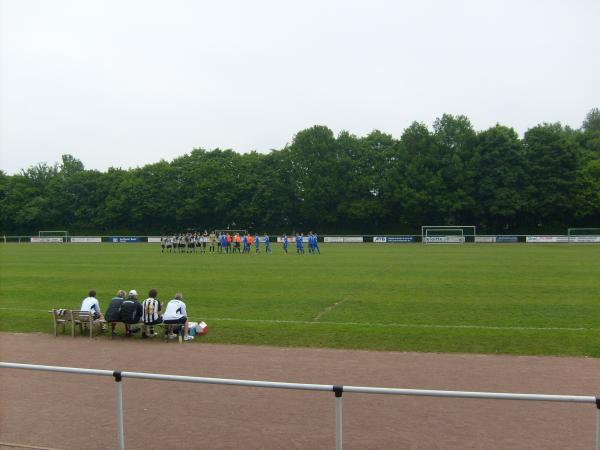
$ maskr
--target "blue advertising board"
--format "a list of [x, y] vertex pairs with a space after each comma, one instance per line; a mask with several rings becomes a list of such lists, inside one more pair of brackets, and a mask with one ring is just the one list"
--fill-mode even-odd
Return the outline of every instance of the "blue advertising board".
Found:
[[516, 236], [497, 236], [496, 238], [496, 242], [499, 243], [518, 243], [518, 237]]
[[374, 236], [373, 238], [373, 242], [376, 243], [409, 243], [416, 242], [416, 240], [414, 236]]
[[109, 242], [114, 243], [138, 243], [143, 242], [142, 238], [138, 237], [109, 237]]

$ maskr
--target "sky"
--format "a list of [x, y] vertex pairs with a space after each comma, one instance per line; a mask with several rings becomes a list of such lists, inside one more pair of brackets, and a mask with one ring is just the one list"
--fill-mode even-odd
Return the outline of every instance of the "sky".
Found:
[[381, 0], [307, 0], [292, 2], [277, 0], [188, 1], [184, 0], [0, 0], [0, 169], [11, 175], [41, 162], [58, 163], [62, 154], [71, 154], [82, 161], [87, 169], [128, 168], [178, 157], [196, 148], [230, 148], [239, 152], [266, 152], [284, 147], [298, 131], [317, 124], [329, 126], [336, 134], [345, 130], [362, 137], [376, 128], [397, 138], [414, 120], [430, 124], [444, 113], [467, 115], [477, 131], [501, 123], [521, 133], [542, 122], [558, 122], [579, 128], [589, 110], [600, 105], [600, 1], [474, 0], [385, 1]]

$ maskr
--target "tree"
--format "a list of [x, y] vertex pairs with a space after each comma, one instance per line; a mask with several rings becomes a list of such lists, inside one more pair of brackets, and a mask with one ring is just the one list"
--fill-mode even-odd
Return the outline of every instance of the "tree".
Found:
[[517, 134], [512, 128], [497, 125], [478, 134], [476, 147], [477, 161], [477, 169], [475, 179], [476, 190], [475, 197], [479, 206], [478, 215], [478, 222], [493, 232], [498, 232], [501, 225], [516, 225], [515, 221], [524, 206], [524, 185], [525, 181], [524, 162], [524, 152], [522, 144]]

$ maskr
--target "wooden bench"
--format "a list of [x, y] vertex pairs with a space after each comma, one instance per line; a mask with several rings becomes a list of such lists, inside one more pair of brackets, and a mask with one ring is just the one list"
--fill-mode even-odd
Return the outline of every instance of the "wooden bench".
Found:
[[73, 310], [71, 311], [72, 317], [72, 336], [75, 337], [75, 326], [79, 326], [80, 332], [83, 336], [84, 331], [84, 327], [89, 330], [89, 337], [92, 338], [93, 336], [93, 329], [94, 325], [98, 325], [102, 327], [105, 325], [106, 321], [102, 319], [94, 319], [93, 314], [89, 311]]
[[54, 309], [48, 312], [52, 314], [54, 331], [55, 336], [59, 335], [58, 334], [58, 330], [59, 326], [62, 326], [63, 335], [66, 331], [66, 327], [67, 323], [72, 322], [72, 317], [71, 310], [61, 309]]
[[56, 335], [57, 337], [59, 325], [63, 327], [63, 333], [65, 333], [66, 326], [70, 321], [71, 327], [71, 333], [72, 337], [75, 337], [75, 330], [78, 326], [82, 335], [84, 332], [84, 327], [86, 327], [86, 333], [89, 329], [89, 337], [93, 338], [93, 329], [94, 325], [99, 325], [102, 327], [105, 323], [105, 321], [101, 319], [94, 319], [93, 314], [88, 311], [61, 309], [54, 309], [48, 312], [52, 314], [55, 337]]

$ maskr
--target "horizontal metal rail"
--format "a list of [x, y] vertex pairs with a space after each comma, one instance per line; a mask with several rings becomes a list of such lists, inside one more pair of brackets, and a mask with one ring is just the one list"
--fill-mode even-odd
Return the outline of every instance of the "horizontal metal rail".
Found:
[[126, 378], [195, 383], [234, 386], [332, 392], [335, 394], [336, 424], [336, 449], [342, 450], [342, 392], [354, 393], [456, 398], [506, 400], [529, 401], [542, 401], [572, 403], [586, 403], [595, 404], [597, 409], [596, 428], [596, 449], [600, 450], [600, 397], [592, 396], [560, 395], [509, 393], [411, 389], [368, 387], [333, 385], [295, 383], [186, 376], [121, 371], [117, 371], [27, 364], [4, 362], [0, 362], [0, 368], [16, 369], [114, 377], [116, 384], [117, 428], [118, 448], [122, 450], [125, 448], [123, 421], [122, 390], [122, 379]]
[[[151, 373], [77, 368], [0, 362], [0, 367], [31, 370], [84, 374], [89, 375], [113, 376], [118, 372], [122, 378], [132, 378], [154, 380], [237, 386], [251, 387], [334, 392], [334, 387], [339, 385], [311, 384], [233, 379], [157, 374]], [[344, 385], [340, 385], [345, 393], [383, 394], [394, 395], [441, 397], [481, 399], [564, 402], [579, 403], [596, 403], [596, 396], [557, 395], [466, 391], [431, 390], [370, 387], [364, 387]]]

